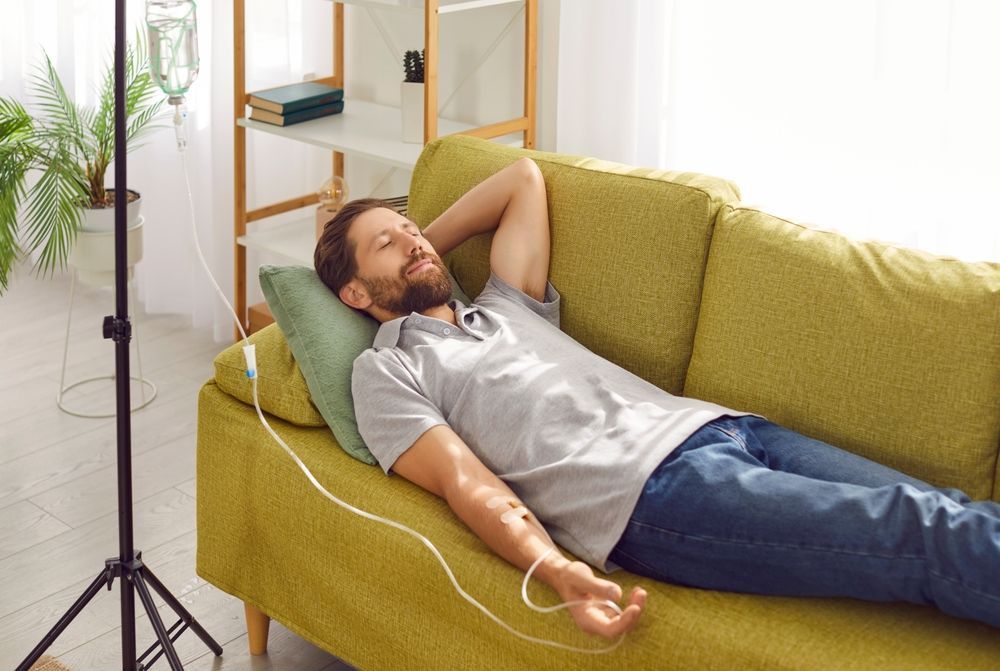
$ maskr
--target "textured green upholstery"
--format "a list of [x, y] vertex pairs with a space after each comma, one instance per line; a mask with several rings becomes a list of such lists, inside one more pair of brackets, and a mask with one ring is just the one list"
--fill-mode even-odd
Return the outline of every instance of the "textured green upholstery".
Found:
[[[513, 148], [472, 137], [457, 136], [425, 146], [412, 178], [408, 215], [423, 229], [470, 188], [521, 156], [531, 156], [544, 174], [548, 199], [552, 249], [549, 277], [562, 296], [561, 328], [590, 350], [676, 395], [681, 393], [691, 351], [705, 265], [715, 216], [722, 203], [740, 197], [734, 183], [700, 174], [644, 169], [600, 160]], [[443, 258], [455, 278], [470, 297], [478, 296], [489, 276], [489, 255], [492, 233], [474, 237]]]
[[[263, 411], [283, 418], [297, 426], [326, 427], [326, 422], [312, 401], [307, 384], [283, 334], [278, 337], [268, 337], [271, 330], [277, 330], [276, 325], [272, 324], [248, 337], [249, 343], [254, 344], [258, 366], [258, 401]], [[240, 344], [226, 349], [214, 359], [215, 381], [222, 390], [248, 404], [253, 405], [252, 385], [246, 374], [246, 364], [240, 340]]]
[[779, 424], [862, 455], [939, 486], [958, 487], [977, 500], [992, 496], [1000, 432], [1000, 264], [969, 263], [870, 241], [856, 241], [830, 231], [815, 230], [756, 210], [726, 205], [720, 214], [712, 242], [693, 356], [685, 385], [685, 396], [706, 398], [730, 407], [752, 409]]
[[[474, 184], [521, 155], [534, 157], [546, 177], [553, 232], [551, 279], [563, 295], [562, 320], [566, 331], [594, 350], [676, 394], [687, 384], [713, 402], [746, 397], [744, 408], [777, 418], [787, 400], [789, 420], [837, 434], [849, 448], [891, 458], [906, 453], [909, 390], [900, 383], [922, 373], [941, 384], [951, 373], [982, 390], [995, 389], [1000, 363], [967, 359], [971, 350], [991, 357], [991, 345], [968, 345], [971, 336], [997, 339], [998, 321], [941, 308], [952, 299], [969, 306], [991, 276], [973, 278], [968, 267], [955, 267], [947, 280], [929, 282], [908, 265], [886, 270], [902, 253], [870, 267], [899, 283], [894, 292], [879, 295], [891, 327], [871, 334], [892, 334], [917, 355], [946, 338], [948, 324], [938, 323], [937, 334], [902, 339], [902, 324], [925, 323], [896, 304], [902, 299], [968, 324], [958, 329], [968, 337], [921, 370], [919, 361], [907, 362], [879, 395], [871, 389], [886, 369], [862, 369], [858, 352], [873, 342], [844, 330], [874, 328], [855, 319], [853, 300], [819, 302], [823, 328], [841, 338], [835, 342], [805, 326], [818, 317], [797, 307], [789, 288], [773, 287], [774, 296], [759, 295], [768, 280], [785, 286], [809, 262], [831, 278], [856, 266], [844, 262], [842, 240], [804, 232], [794, 241], [766, 228], [734, 225], [759, 256], [780, 239], [786, 253], [770, 250], [770, 270], [753, 267], [726, 246], [737, 238], [712, 239], [717, 211], [739, 197], [734, 185], [701, 175], [645, 170], [582, 158], [515, 149], [455, 135], [427, 145], [412, 177], [409, 214], [423, 227]], [[266, 433], [251, 406], [211, 379], [199, 395], [197, 493], [199, 575], [360, 669], [671, 669], [882, 668], [992, 670], [1000, 656], [1000, 635], [987, 625], [956, 620], [927, 607], [836, 599], [798, 599], [731, 594], [671, 586], [620, 571], [609, 576], [625, 589], [640, 583], [649, 591], [648, 607], [639, 626], [611, 656], [575, 654], [515, 639], [458, 596], [431, 552], [409, 534], [353, 516], [324, 498]], [[323, 485], [348, 503], [403, 523], [425, 534], [444, 554], [462, 587], [521, 632], [576, 645], [600, 647], [609, 642], [581, 634], [564, 611], [546, 615], [531, 612], [519, 599], [522, 573], [490, 550], [439, 499], [399, 477], [389, 477], [340, 451], [328, 427], [299, 426], [273, 417], [272, 426], [292, 446]], [[982, 483], [997, 452], [997, 435], [988, 428], [996, 402], [981, 421], [935, 464], [920, 455], [912, 460], [937, 481]], [[763, 330], [770, 322], [754, 314], [766, 309], [803, 324], [785, 324], [777, 341], [799, 373], [783, 379], [781, 362], [755, 360], [747, 341], [727, 330], [720, 315], [727, 309], [735, 322]], [[468, 295], [476, 296], [486, 279], [488, 236], [481, 236], [448, 255], [449, 268]], [[849, 403], [854, 389], [877, 401], [889, 432], [873, 433], [866, 419], [818, 405], [827, 402]], [[281, 330], [272, 327], [256, 334], [261, 370], [278, 370], [268, 359], [288, 357]], [[840, 357], [824, 357], [819, 379], [807, 345], [795, 341], [796, 332], [811, 343], [840, 347]], [[764, 371], [759, 390], [725, 367], [744, 360]], [[530, 588], [533, 601], [546, 605], [556, 602], [555, 592], [536, 580]], [[305, 386], [298, 371], [286, 363], [289, 398]], [[723, 282], [730, 271], [758, 288], [757, 296]], [[938, 416], [921, 425], [928, 433], [952, 426], [954, 418]], [[996, 306], [996, 288], [982, 296], [985, 313]], [[238, 343], [219, 358], [241, 357]], [[785, 387], [793, 386], [801, 399], [787, 399]], [[272, 403], [275, 412], [287, 412], [284, 401]], [[802, 278], [803, 290], [822, 285]]]

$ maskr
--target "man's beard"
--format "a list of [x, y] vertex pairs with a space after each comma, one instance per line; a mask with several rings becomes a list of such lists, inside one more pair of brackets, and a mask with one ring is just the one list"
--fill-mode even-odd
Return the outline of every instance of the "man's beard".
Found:
[[402, 270], [400, 278], [359, 278], [368, 291], [373, 301], [377, 306], [394, 314], [408, 315], [412, 312], [420, 313], [430, 308], [445, 305], [452, 295], [452, 286], [445, 267], [439, 259], [426, 254], [415, 262], [428, 259], [436, 269], [425, 269], [414, 275], [406, 275], [406, 270], [413, 268], [413, 261]]

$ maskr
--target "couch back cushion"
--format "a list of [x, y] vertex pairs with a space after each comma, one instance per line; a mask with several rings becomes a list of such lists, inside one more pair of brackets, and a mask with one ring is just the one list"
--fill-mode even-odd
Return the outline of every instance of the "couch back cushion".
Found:
[[[446, 136], [426, 145], [415, 167], [409, 192], [408, 215], [423, 229], [473, 186], [524, 155], [533, 158], [545, 177], [551, 232], [550, 280], [562, 295], [561, 329], [594, 352], [674, 394], [680, 393], [690, 356], [705, 264], [715, 216], [722, 202], [739, 200], [738, 188], [728, 181], [699, 174], [646, 169], [594, 159], [511, 147], [469, 136]], [[490, 233], [475, 237], [443, 257], [457, 282], [474, 301], [489, 278]]]
[[784, 426], [890, 466], [939, 486], [958, 487], [976, 499], [991, 497], [1000, 438], [1000, 264], [966, 262], [872, 241], [860, 241], [772, 216], [752, 208], [730, 205], [721, 209], [711, 245], [694, 349], [684, 394], [756, 412]]

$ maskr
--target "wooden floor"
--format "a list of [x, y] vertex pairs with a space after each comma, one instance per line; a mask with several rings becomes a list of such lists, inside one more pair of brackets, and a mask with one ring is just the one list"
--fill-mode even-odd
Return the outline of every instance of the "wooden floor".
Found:
[[[116, 443], [116, 420], [80, 418], [62, 412], [56, 405], [65, 340], [70, 283], [69, 272], [38, 280], [26, 265], [19, 266], [0, 302], [0, 669], [14, 669], [103, 569], [105, 559], [118, 555]], [[135, 547], [148, 567], [223, 647], [223, 657], [215, 657], [191, 630], [184, 632], [174, 645], [186, 669], [331, 671], [352, 668], [272, 621], [267, 656], [249, 657], [242, 602], [198, 578], [195, 573], [195, 463], [197, 390], [212, 374], [212, 359], [225, 345], [214, 343], [208, 330], [192, 330], [188, 316], [146, 315], [140, 304], [133, 320], [131, 375], [139, 376], [135, 345], [141, 353], [142, 375], [154, 383], [159, 393], [149, 406], [132, 413], [132, 441]], [[47, 651], [75, 671], [121, 669], [119, 580], [110, 593], [104, 588]], [[114, 313], [113, 290], [77, 285], [65, 382], [114, 373], [114, 344], [100, 336], [103, 316]], [[87, 384], [64, 397], [74, 408], [89, 412], [114, 411], [114, 381], [104, 380]], [[136, 598], [137, 650], [144, 651], [155, 639], [149, 619]], [[167, 628], [178, 620], [155, 592], [154, 599]], [[139, 385], [133, 382], [133, 401], [140, 399]], [[162, 656], [153, 669], [170, 668]]]

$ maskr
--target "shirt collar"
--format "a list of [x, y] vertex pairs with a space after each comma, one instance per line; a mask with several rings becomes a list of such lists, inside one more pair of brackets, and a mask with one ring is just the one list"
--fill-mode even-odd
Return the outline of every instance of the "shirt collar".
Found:
[[[467, 306], [458, 299], [454, 298], [447, 303], [456, 313], [457, 328], [438, 319], [427, 317], [416, 312], [382, 323], [373, 342], [374, 349], [391, 348], [396, 347], [403, 329], [418, 329], [427, 331], [443, 337], [465, 333], [482, 340], [496, 331], [496, 324], [491, 321], [487, 313], [474, 304]], [[469, 328], [470, 324], [475, 323], [476, 319], [473, 315], [477, 313], [486, 321], [490, 321], [490, 325], [484, 325], [486, 334], [477, 331]]]

